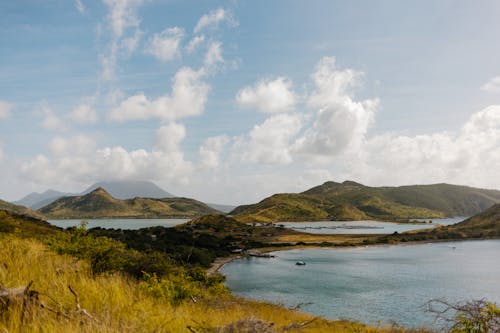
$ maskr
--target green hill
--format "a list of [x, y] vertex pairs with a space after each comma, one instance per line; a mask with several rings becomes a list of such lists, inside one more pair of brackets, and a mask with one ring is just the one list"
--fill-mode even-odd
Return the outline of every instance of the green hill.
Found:
[[0, 209], [0, 233], [9, 233], [24, 237], [39, 237], [45, 235], [58, 233], [61, 229], [43, 220], [28, 215], [15, 213], [11, 211]]
[[330, 181], [301, 193], [293, 194], [277, 194], [267, 198], [256, 204], [236, 207], [230, 214], [234, 215], [238, 220], [246, 222], [256, 221], [265, 222], [295, 221], [342, 220], [361, 220], [365, 219], [384, 220], [400, 220], [416, 218], [435, 218], [474, 215], [500, 201], [500, 191], [445, 184], [404, 186], [398, 187], [370, 187], [351, 181], [340, 183]]
[[3, 210], [11, 212], [18, 214], [25, 215], [33, 217], [42, 218], [43, 216], [39, 213], [23, 206], [14, 204], [0, 199], [0, 210]]
[[[397, 242], [422, 241], [451, 240], [482, 239], [496, 239], [500, 238], [500, 204], [496, 204], [484, 211], [476, 215], [457, 224], [420, 231], [416, 231], [399, 234], [388, 235], [381, 238], [383, 242], [388, 242], [392, 243]], [[374, 243], [380, 243], [381, 241], [379, 240]]]
[[102, 188], [98, 188], [86, 195], [65, 197], [61, 198], [46, 206], [39, 209], [39, 212], [50, 218], [59, 219], [64, 218], [170, 218], [191, 218], [216, 213], [217, 211], [203, 203], [193, 199], [183, 198], [164, 198], [160, 199], [146, 198], [137, 198], [122, 200], [114, 198]]

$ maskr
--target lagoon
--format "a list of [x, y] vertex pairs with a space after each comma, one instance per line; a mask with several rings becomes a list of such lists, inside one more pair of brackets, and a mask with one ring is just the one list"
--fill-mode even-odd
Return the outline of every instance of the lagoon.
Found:
[[[395, 232], [401, 233], [407, 231], [427, 229], [435, 227], [437, 225], [448, 225], [455, 224], [464, 220], [467, 217], [454, 217], [456, 218], [434, 219], [432, 220], [433, 224], [423, 224], [383, 222], [375, 221], [329, 221], [307, 222], [284, 222], [276, 223], [297, 231], [315, 234], [391, 234]], [[419, 219], [418, 222], [426, 222], [430, 219]]]
[[64, 228], [79, 226], [83, 220], [88, 222], [87, 227], [88, 229], [98, 227], [110, 229], [123, 229], [134, 230], [156, 226], [171, 227], [187, 222], [190, 219], [68, 219], [64, 220], [49, 220], [48, 222], [56, 226]]
[[[241, 259], [224, 266], [221, 272], [227, 277], [227, 286], [236, 294], [249, 298], [274, 302], [292, 306], [304, 303], [300, 310], [333, 319], [345, 318], [376, 325], [379, 319], [386, 324], [393, 320], [402, 325], [409, 327], [418, 327], [424, 325], [435, 328], [434, 316], [425, 311], [425, 303], [432, 299], [441, 298], [451, 301], [460, 301], [485, 298], [495, 302], [500, 302], [500, 266], [498, 260], [500, 249], [500, 240], [487, 240], [483, 241], [473, 241], [391, 246], [379, 246], [363, 248], [327, 249], [302, 249], [274, 252], [277, 257], [271, 259], [259, 258]], [[294, 264], [298, 261], [304, 261], [307, 265], [301, 267]]]

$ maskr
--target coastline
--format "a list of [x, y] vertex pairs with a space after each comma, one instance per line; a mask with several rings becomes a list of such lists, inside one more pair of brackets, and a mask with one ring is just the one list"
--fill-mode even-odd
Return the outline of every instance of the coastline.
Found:
[[[401, 246], [422, 245], [426, 244], [443, 243], [463, 242], [470, 241], [500, 240], [500, 238], [473, 238], [471, 239], [441, 239], [417, 241], [403, 242], [391, 244], [384, 243], [364, 245], [349, 245], [327, 246], [321, 246], [317, 244], [312, 244], [309, 246], [306, 244], [277, 247], [255, 248], [256, 249], [263, 253], [286, 251], [297, 249], [327, 249], [360, 248], [382, 247]], [[238, 255], [234, 256], [222, 257], [216, 259], [206, 271], [207, 275], [212, 275], [216, 273], [219, 273], [222, 268], [233, 261], [243, 258], [245, 256]]]

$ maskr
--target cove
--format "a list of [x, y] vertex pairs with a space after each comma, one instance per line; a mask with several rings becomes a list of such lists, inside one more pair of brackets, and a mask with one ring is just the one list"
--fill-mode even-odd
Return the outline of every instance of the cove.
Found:
[[[253, 258], [236, 260], [223, 267], [222, 272], [227, 278], [227, 285], [235, 294], [249, 298], [280, 303], [291, 307], [303, 302], [300, 310], [332, 319], [350, 319], [370, 324], [377, 324], [379, 320], [386, 324], [394, 321], [407, 327], [435, 327], [434, 315], [426, 312], [426, 302], [432, 299], [441, 298], [451, 302], [485, 298], [494, 302], [500, 302], [500, 266], [498, 257], [500, 253], [500, 240], [473, 241], [419, 244], [417, 245], [381, 246], [362, 248], [330, 249], [301, 249], [274, 252], [275, 259]], [[298, 261], [303, 261], [307, 264], [301, 267], [294, 264]]]

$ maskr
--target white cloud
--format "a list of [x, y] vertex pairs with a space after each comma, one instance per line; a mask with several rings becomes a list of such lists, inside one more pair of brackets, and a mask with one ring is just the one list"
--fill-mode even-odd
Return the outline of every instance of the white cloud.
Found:
[[97, 114], [96, 112], [90, 103], [88, 103], [84, 102], [79, 105], [73, 109], [69, 115], [69, 118], [74, 121], [81, 124], [92, 124], [96, 122], [97, 120]]
[[222, 8], [218, 8], [218, 9], [210, 11], [209, 13], [202, 16], [197, 23], [194, 29], [194, 32], [197, 33], [207, 28], [216, 27], [221, 22], [225, 21], [233, 26], [237, 26], [238, 22], [235, 20], [230, 12]]
[[86, 12], [86, 8], [84, 4], [83, 4], [81, 0], [75, 0], [75, 6], [78, 11], [82, 14], [84, 14]]
[[66, 131], [69, 129], [68, 128], [64, 121], [49, 107], [47, 103], [43, 102], [40, 106], [41, 112], [43, 119], [41, 123], [42, 127], [48, 130], [55, 131]]
[[159, 151], [167, 153], [174, 153], [179, 151], [179, 146], [181, 142], [182, 142], [186, 135], [186, 131], [183, 125], [172, 122], [167, 125], [162, 126], [157, 132], [157, 137], [156, 141], [155, 148]]
[[104, 179], [110, 180], [117, 179], [139, 179], [160, 180], [175, 183], [186, 183], [193, 171], [192, 163], [185, 160], [180, 144], [185, 135], [185, 128], [181, 125], [172, 123], [160, 128], [157, 133], [157, 143], [151, 151], [140, 149], [129, 151], [120, 146], [108, 147], [96, 150], [93, 140], [85, 136], [77, 136], [66, 139], [62, 138], [55, 138], [49, 145], [51, 156], [39, 155], [21, 165], [21, 174], [24, 178], [36, 183], [53, 186], [70, 183], [85, 184]]
[[403, 136], [391, 134], [379, 135], [367, 140], [360, 155], [361, 159], [351, 165], [354, 169], [347, 173], [375, 184], [409, 184], [445, 182], [472, 185], [491, 188], [500, 186], [500, 121], [500, 105], [493, 105], [473, 114], [458, 133], [435, 133], [412, 136]]
[[137, 15], [136, 10], [145, 0], [103, 0], [104, 4], [108, 6], [109, 11], [108, 15], [108, 19], [114, 35], [119, 38], [123, 36], [126, 29], [131, 27], [134, 28], [139, 26], [140, 21]]
[[144, 0], [103, 0], [104, 4], [108, 7], [108, 13], [107, 17], [112, 36], [108, 46], [108, 50], [100, 56], [101, 65], [103, 69], [102, 76], [103, 80], [110, 80], [114, 78], [119, 54], [121, 50], [125, 51], [126, 56], [131, 53], [137, 48], [142, 33], [140, 29], [140, 20], [137, 14], [138, 7], [144, 3]]
[[58, 157], [62, 157], [70, 155], [83, 156], [89, 155], [95, 150], [96, 144], [94, 140], [91, 137], [83, 135], [78, 135], [68, 138], [56, 137], [51, 140], [49, 144], [49, 150], [53, 155]]
[[150, 54], [162, 61], [169, 61], [179, 57], [180, 55], [180, 43], [185, 34], [184, 30], [178, 27], [175, 27], [166, 29], [160, 33], [153, 35], [149, 41], [145, 51]]
[[207, 138], [199, 148], [200, 162], [201, 167], [204, 168], [213, 169], [219, 166], [220, 160], [220, 155], [225, 145], [229, 142], [229, 138], [223, 134], [219, 136], [211, 137]]
[[207, 52], [205, 56], [204, 63], [207, 68], [210, 68], [219, 63], [223, 63], [224, 61], [222, 54], [222, 44], [219, 42], [211, 42], [208, 47], [208, 48]]
[[496, 92], [500, 92], [500, 76], [498, 76], [490, 79], [488, 82], [481, 86], [481, 90], [488, 92], [494, 93]]
[[294, 108], [298, 98], [292, 90], [292, 82], [284, 77], [278, 77], [277, 79], [271, 80], [269, 79], [260, 81], [252, 87], [245, 87], [237, 93], [236, 100], [240, 106], [256, 109], [258, 111], [269, 113], [277, 113], [290, 111]]
[[292, 158], [290, 149], [292, 141], [302, 127], [302, 120], [299, 114], [286, 113], [272, 116], [267, 119], [261, 124], [254, 126], [249, 135], [249, 139], [240, 138], [235, 144], [233, 148], [233, 153], [243, 161], [268, 164], [286, 164], [292, 162]]
[[121, 102], [119, 106], [113, 109], [110, 114], [111, 119], [119, 121], [134, 120], [142, 120], [152, 118], [158, 118], [164, 120], [174, 120], [203, 113], [210, 87], [202, 80], [204, 74], [203, 70], [196, 71], [188, 67], [182, 67], [176, 74], [173, 80], [172, 91], [170, 95], [161, 96], [155, 99], [150, 99], [141, 93], [130, 97]]
[[205, 36], [203, 35], [199, 35], [201, 36], [196, 36], [190, 40], [187, 46], [186, 45], [186, 49], [188, 53], [192, 53], [195, 49], [205, 41]]
[[4, 119], [10, 116], [11, 110], [13, 105], [5, 101], [0, 100], [0, 120]]
[[295, 142], [294, 150], [299, 153], [311, 155], [325, 156], [329, 157], [348, 149], [355, 150], [359, 148], [365, 137], [369, 127], [373, 122], [376, 109], [379, 103], [377, 99], [358, 101], [353, 100], [352, 88], [358, 86], [361, 74], [349, 69], [341, 70], [336, 68], [335, 59], [329, 57], [321, 59], [312, 77], [317, 89], [309, 96], [308, 104], [314, 108], [318, 108], [312, 126], [306, 130], [304, 135]]

